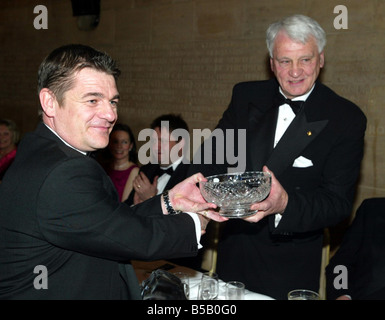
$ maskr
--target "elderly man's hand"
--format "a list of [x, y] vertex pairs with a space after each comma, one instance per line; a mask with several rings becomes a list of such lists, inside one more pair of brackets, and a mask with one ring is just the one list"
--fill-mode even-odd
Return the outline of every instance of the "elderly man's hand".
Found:
[[267, 216], [271, 214], [283, 213], [285, 211], [288, 201], [288, 194], [276, 178], [273, 172], [271, 172], [265, 165], [263, 168], [263, 172], [268, 172], [272, 175], [271, 190], [269, 196], [264, 200], [260, 202], [254, 204], [249, 208], [252, 210], [258, 210], [257, 213], [244, 219], [245, 221], [252, 222], [257, 222]]

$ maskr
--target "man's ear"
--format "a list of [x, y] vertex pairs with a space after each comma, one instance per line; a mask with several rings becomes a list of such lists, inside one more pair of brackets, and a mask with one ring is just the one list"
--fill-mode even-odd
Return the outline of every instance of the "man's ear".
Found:
[[320, 55], [320, 68], [323, 68], [325, 63], [324, 52], [321, 52]]
[[43, 111], [47, 117], [54, 117], [56, 109], [57, 106], [58, 108], [58, 103], [56, 99], [56, 97], [52, 91], [47, 88], [43, 88], [40, 92], [39, 95], [40, 103]]
[[270, 57], [270, 67], [272, 72], [274, 73], [274, 63], [273, 58]]

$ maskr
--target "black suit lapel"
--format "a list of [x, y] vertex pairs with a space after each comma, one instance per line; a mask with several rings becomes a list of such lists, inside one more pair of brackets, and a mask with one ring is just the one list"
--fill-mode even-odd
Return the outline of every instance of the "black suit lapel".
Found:
[[292, 165], [295, 159], [301, 155], [301, 153], [306, 147], [310, 143], [314, 140], [327, 124], [329, 120], [325, 120], [310, 122], [308, 122], [304, 108], [294, 119], [276, 146], [272, 152], [266, 164], [274, 173], [277, 176], [283, 172], [287, 167]]
[[263, 166], [268, 159], [273, 149], [276, 126], [276, 121], [278, 113], [278, 108], [271, 108], [263, 115], [259, 118], [255, 113], [259, 113], [257, 106], [249, 103], [249, 129], [247, 135], [247, 152], [249, 159], [247, 159], [246, 171], [261, 171]]

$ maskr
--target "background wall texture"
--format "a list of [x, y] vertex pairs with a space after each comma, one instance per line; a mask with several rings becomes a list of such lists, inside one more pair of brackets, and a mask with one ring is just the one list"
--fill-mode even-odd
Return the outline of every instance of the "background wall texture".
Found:
[[[71, 0], [2, 0], [0, 15], [0, 117], [11, 118], [18, 123], [23, 133], [34, 129], [38, 120], [38, 102], [36, 90], [37, 69], [43, 58], [56, 47], [70, 43], [81, 43], [90, 45], [107, 52], [118, 61], [122, 74], [119, 83], [119, 90], [122, 98], [119, 111], [120, 121], [129, 124], [137, 136], [141, 129], [149, 127], [152, 119], [161, 114], [172, 112], [181, 114], [192, 129], [214, 128], [230, 100], [233, 85], [240, 81], [265, 79], [270, 77], [265, 39], [265, 31], [270, 23], [288, 15], [299, 13], [311, 16], [321, 24], [327, 33], [328, 42], [325, 50], [326, 64], [321, 74], [321, 80], [338, 93], [359, 105], [369, 119], [365, 142], [365, 153], [355, 206], [356, 209], [365, 197], [385, 197], [385, 111], [384, 107], [385, 89], [385, 0], [351, 0], [347, 1], [321, 0], [101, 0], [100, 24], [93, 31], [82, 31], [78, 29], [76, 19], [72, 14]], [[34, 28], [34, 20], [37, 16], [33, 9], [38, 5], [44, 5], [48, 11], [48, 29], [38, 29]], [[339, 14], [332, 12], [337, 5], [344, 5], [348, 10], [348, 29], [336, 29], [333, 22]]]

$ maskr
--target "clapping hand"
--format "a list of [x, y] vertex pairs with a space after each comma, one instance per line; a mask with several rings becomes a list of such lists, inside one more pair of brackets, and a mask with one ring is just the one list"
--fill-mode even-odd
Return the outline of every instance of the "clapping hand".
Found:
[[157, 194], [157, 182], [158, 176], [155, 177], [153, 183], [151, 183], [149, 179], [147, 177], [143, 172], [139, 172], [139, 173], [135, 178], [133, 182], [133, 187], [135, 191], [134, 198], [134, 204], [137, 204], [151, 198]]

